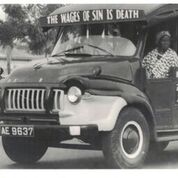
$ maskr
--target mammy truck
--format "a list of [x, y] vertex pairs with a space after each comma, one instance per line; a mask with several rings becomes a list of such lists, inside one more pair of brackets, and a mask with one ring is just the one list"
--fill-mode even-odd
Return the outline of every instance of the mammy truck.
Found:
[[[9, 158], [17, 163], [26, 164], [33, 163], [39, 160], [45, 153], [48, 147], [87, 149], [91, 149], [102, 150], [109, 166], [113, 168], [133, 168], [140, 167], [143, 163], [150, 150], [157, 149], [155, 150], [163, 151], [170, 141], [178, 140], [178, 71], [176, 67], [171, 67], [169, 78], [151, 79], [147, 79], [145, 70], [142, 66], [142, 62], [145, 55], [150, 51], [155, 48], [155, 36], [160, 30], [165, 30], [169, 31], [172, 37], [171, 48], [178, 52], [178, 6], [174, 4], [165, 5], [160, 5], [156, 4], [152, 5], [107, 4], [107, 5], [88, 4], [86, 5], [70, 5], [62, 7], [56, 10], [48, 16], [40, 18], [40, 23], [44, 31], [50, 30], [54, 27], [58, 32], [55, 45], [51, 56], [39, 63], [14, 70], [9, 76], [0, 82], [0, 132], [2, 136], [2, 141], [4, 149]], [[76, 138], [87, 144], [67, 144], [62, 142], [74, 138]]]

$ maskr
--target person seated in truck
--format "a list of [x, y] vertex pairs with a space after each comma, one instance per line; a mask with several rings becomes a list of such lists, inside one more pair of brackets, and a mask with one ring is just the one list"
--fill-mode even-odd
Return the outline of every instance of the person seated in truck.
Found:
[[136, 48], [132, 41], [128, 38], [128, 33], [126, 37], [123, 36], [123, 30], [121, 30], [121, 26], [120, 25], [116, 23], [112, 23], [107, 25], [107, 31], [106, 35], [107, 37], [108, 47], [105, 49], [111, 49], [112, 54], [122, 56], [131, 56], [135, 54]]
[[111, 23], [113, 24], [108, 24], [108, 31], [107, 35], [109, 36], [113, 36], [111, 37], [116, 36], [120, 36], [121, 38], [121, 34], [119, 24], [115, 23]]
[[167, 31], [162, 31], [158, 33], [156, 37], [156, 43], [157, 47], [150, 52], [145, 56], [143, 60], [142, 65], [146, 70], [146, 75], [148, 79], [164, 78], [168, 78], [169, 76], [170, 67], [178, 67], [178, 57], [176, 52], [172, 49], [170, 47], [171, 36], [169, 32]]

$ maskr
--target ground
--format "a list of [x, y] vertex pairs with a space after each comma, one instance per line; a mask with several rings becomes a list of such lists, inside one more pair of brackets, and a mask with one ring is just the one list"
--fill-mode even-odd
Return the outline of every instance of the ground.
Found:
[[[42, 159], [37, 163], [33, 165], [29, 166], [19, 165], [11, 161], [6, 155], [2, 147], [1, 140], [0, 142], [0, 153], [1, 157], [0, 162], [0, 169], [105, 169], [107, 168], [104, 162], [104, 158], [102, 152], [100, 151], [73, 150], [67, 149], [49, 148], [48, 150]], [[177, 169], [178, 167], [178, 141], [174, 142], [171, 142], [165, 151], [161, 153], [156, 153], [154, 157], [149, 157], [143, 166], [144, 169], [152, 168], [153, 169]]]

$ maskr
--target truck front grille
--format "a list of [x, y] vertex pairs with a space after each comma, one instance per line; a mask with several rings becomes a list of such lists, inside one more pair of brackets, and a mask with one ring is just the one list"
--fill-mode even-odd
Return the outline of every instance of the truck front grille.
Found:
[[26, 111], [24, 112], [38, 111], [40, 112], [45, 111], [44, 103], [45, 99], [45, 89], [23, 88], [21, 89], [7, 89], [7, 93], [5, 102], [6, 110], [9, 111]]

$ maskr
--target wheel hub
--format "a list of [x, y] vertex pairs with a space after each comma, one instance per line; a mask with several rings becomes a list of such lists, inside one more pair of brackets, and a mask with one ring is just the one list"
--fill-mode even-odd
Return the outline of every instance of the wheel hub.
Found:
[[142, 129], [138, 123], [134, 121], [128, 121], [130, 122], [126, 123], [122, 130], [120, 140], [122, 150], [126, 157], [131, 158], [131, 159], [137, 157], [140, 153], [142, 149], [143, 143], [143, 134]]
[[128, 126], [125, 130], [123, 134], [123, 146], [125, 151], [129, 154], [131, 154], [135, 152], [138, 148], [140, 137], [139, 139], [139, 134], [137, 130], [134, 126]]

